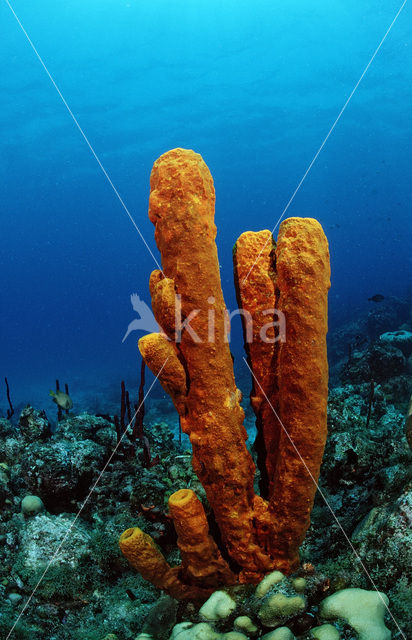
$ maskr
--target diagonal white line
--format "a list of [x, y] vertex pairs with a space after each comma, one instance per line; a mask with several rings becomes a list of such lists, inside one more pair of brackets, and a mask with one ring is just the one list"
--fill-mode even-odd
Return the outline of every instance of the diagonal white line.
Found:
[[40, 63], [57, 92], [61, 100], [76, 126], [88, 147], [117, 198], [128, 217], [136, 230], [159, 270], [162, 271], [162, 269], [134, 219], [120, 194], [116, 188], [97, 154], [85, 133], [71, 109], [54, 79], [36, 48], [8, 0], [4, 0], [8, 6], [35, 54]]
[[267, 402], [295, 451], [321, 496], [341, 531], [346, 541], [359, 562], [362, 568], [385, 607], [401, 635], [404, 640], [407, 640], [400, 627], [378, 589], [378, 588], [366, 567], [332, 508], [326, 497], [302, 456], [296, 446], [279, 416], [248, 363], [245, 357], [242, 357], [254, 380], [258, 385]]
[[[380, 49], [400, 14], [406, 4], [407, 0], [404, 0], [402, 4], [387, 30], [381, 40], [363, 71], [359, 79], [355, 85], [325, 137], [294, 191], [278, 219], [271, 233], [273, 234], [289, 208], [317, 159], [344, 112]], [[255, 266], [271, 238], [269, 237], [260, 251], [241, 284], [242, 287], [247, 280], [251, 272]]]
[[169, 358], [166, 359], [158, 373], [149, 388], [138, 408], [136, 410], [131, 420], [125, 429], [115, 447], [85, 499], [70, 526], [67, 530], [62, 540], [55, 551], [25, 604], [24, 605], [8, 634], [6, 640], [10, 638], [19, 621], [23, 615], [27, 608], [54, 560], [55, 560], [71, 532], [84, 508], [88, 502], [117, 451], [130, 426], [147, 398], [159, 377]]

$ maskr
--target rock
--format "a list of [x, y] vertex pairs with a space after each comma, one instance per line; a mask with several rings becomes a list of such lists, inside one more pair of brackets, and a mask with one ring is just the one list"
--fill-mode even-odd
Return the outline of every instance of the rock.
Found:
[[22, 595], [18, 593], [13, 592], [8, 595], [8, 598], [13, 605], [17, 605], [21, 602], [22, 598]]
[[20, 414], [19, 421], [20, 432], [27, 442], [33, 442], [48, 437], [51, 432], [51, 427], [45, 412], [43, 411], [36, 410], [28, 404]]
[[37, 496], [32, 495], [28, 495], [23, 498], [21, 505], [21, 513], [26, 516], [34, 516], [38, 514], [44, 510], [44, 505], [41, 499]]
[[300, 595], [287, 595], [279, 592], [271, 595], [265, 599], [258, 612], [258, 616], [263, 625], [270, 627], [276, 627], [286, 622], [305, 610], [306, 606], [306, 602], [304, 597]]
[[365, 382], [369, 382], [371, 379], [371, 373], [369, 364], [368, 353], [367, 351], [354, 351], [351, 355], [350, 359], [343, 365], [341, 376], [342, 381], [351, 384], [359, 384]]
[[405, 403], [409, 399], [412, 386], [412, 377], [405, 375], [392, 377], [381, 384], [381, 388], [387, 402], [396, 404]]
[[5, 418], [0, 418], [0, 438], [4, 438], [8, 436], [12, 436], [16, 435], [16, 429], [12, 423], [8, 420]]
[[[380, 507], [374, 507], [358, 525], [352, 535], [353, 542], [360, 556], [364, 559], [368, 566], [374, 566], [376, 572], [380, 567], [382, 574], [381, 583], [385, 588], [390, 585], [390, 575], [396, 575], [401, 566], [412, 566], [412, 532], [409, 525], [412, 520], [412, 491], [407, 488], [401, 496], [392, 504], [386, 504]], [[385, 548], [385, 554], [382, 556], [382, 548]]]
[[261, 598], [266, 595], [271, 588], [278, 584], [282, 582], [285, 578], [284, 574], [279, 571], [274, 571], [264, 577], [261, 581], [256, 588], [255, 593], [256, 597]]
[[386, 331], [392, 331], [397, 329], [401, 324], [407, 320], [409, 309], [407, 303], [392, 297], [391, 298], [387, 298], [381, 303], [374, 305], [368, 315], [367, 322], [367, 328], [369, 336], [373, 340]]
[[412, 450], [412, 396], [411, 396], [408, 409], [405, 420], [405, 431], [407, 440], [410, 447]]
[[266, 634], [262, 636], [261, 640], [295, 640], [295, 637], [289, 628], [285, 627], [279, 627], [279, 628]]
[[377, 591], [368, 591], [356, 588], [350, 588], [338, 591], [330, 596], [323, 600], [320, 606], [320, 616], [325, 619], [330, 620], [343, 619], [357, 634], [358, 640], [391, 640], [391, 633], [384, 623], [384, 616], [388, 608], [389, 600], [385, 594]]
[[295, 590], [300, 593], [305, 591], [306, 585], [307, 587], [307, 582], [305, 578], [297, 578], [292, 581], [292, 584]]
[[[306, 610], [307, 604], [305, 597], [299, 591], [306, 586], [306, 581], [302, 577], [292, 581], [285, 577], [284, 574], [278, 571], [274, 571], [267, 575], [263, 579], [257, 586], [255, 591], [255, 595], [260, 601], [257, 615], [262, 624], [267, 627], [276, 627], [284, 624], [289, 620]], [[297, 581], [297, 588], [293, 585]]]
[[204, 604], [199, 611], [200, 616], [206, 620], [215, 621], [227, 618], [236, 608], [236, 602], [224, 591], [215, 591]]
[[194, 625], [189, 622], [184, 622], [175, 626], [170, 637], [170, 640], [218, 640], [221, 636], [219, 633], [215, 632], [213, 628], [207, 623], [201, 623]]
[[85, 413], [74, 416], [68, 416], [59, 423], [59, 427], [57, 435], [71, 441], [86, 440], [91, 440], [105, 447], [109, 454], [116, 445], [117, 438], [114, 424], [104, 418], [90, 415]]
[[[89, 537], [81, 523], [77, 521], [74, 527], [74, 516], [56, 516], [40, 514], [33, 518], [28, 519], [22, 531], [14, 570], [22, 581], [27, 591], [36, 587], [38, 581], [42, 578], [36, 592], [38, 597], [50, 599], [56, 596], [60, 598], [69, 597], [79, 598], [85, 591], [87, 580], [83, 567], [90, 553], [89, 546]], [[47, 567], [47, 574], [42, 575]]]
[[311, 630], [312, 637], [317, 640], [340, 640], [340, 635], [337, 629], [332, 625], [328, 624], [324, 624], [315, 628]]
[[378, 341], [370, 346], [364, 352], [356, 351], [352, 353], [351, 358], [343, 367], [341, 376], [342, 381], [353, 384], [359, 384], [373, 380], [378, 383], [383, 382], [400, 375], [406, 372], [406, 360], [401, 350], [392, 345]]
[[175, 625], [178, 606], [178, 601], [167, 595], [162, 595], [151, 609], [146, 619], [142, 632], [157, 640], [165, 640], [168, 638], [172, 628]]
[[33, 443], [21, 461], [21, 475], [30, 491], [34, 494], [41, 496], [47, 510], [51, 512], [71, 511], [77, 506], [77, 502], [83, 500], [89, 491], [93, 480], [103, 465], [106, 458], [104, 447], [88, 439], [72, 441], [54, 436], [52, 440], [46, 444], [39, 442]]
[[9, 470], [6, 464], [5, 466], [0, 466], [0, 506], [4, 506], [6, 500], [10, 498], [9, 475]]
[[384, 344], [392, 346], [400, 350], [404, 355], [407, 359], [412, 353], [412, 333], [408, 331], [404, 330], [399, 330], [397, 331], [384, 333], [379, 337], [379, 341]]
[[401, 350], [389, 344], [384, 344], [376, 343], [370, 348], [368, 360], [371, 373], [371, 379], [375, 380], [375, 382], [380, 382], [403, 373], [406, 368], [406, 360]]
[[236, 631], [243, 632], [253, 635], [258, 632], [258, 628], [248, 616], [238, 616], [234, 621], [234, 626]]

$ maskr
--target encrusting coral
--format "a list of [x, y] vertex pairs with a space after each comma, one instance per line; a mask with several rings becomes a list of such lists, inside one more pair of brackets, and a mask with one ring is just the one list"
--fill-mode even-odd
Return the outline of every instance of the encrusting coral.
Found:
[[341, 619], [348, 623], [357, 633], [358, 640], [390, 640], [392, 635], [389, 629], [385, 626], [384, 617], [389, 601], [386, 594], [376, 591], [366, 591], [362, 589], [352, 588], [348, 588], [337, 592], [328, 597], [321, 603], [320, 610], [320, 616], [329, 620], [334, 620]]
[[171, 568], [149, 537], [138, 529], [129, 529], [120, 537], [120, 547], [133, 566], [146, 578], [176, 598], [203, 598], [218, 585], [257, 582], [274, 568], [290, 574], [299, 564], [298, 550], [308, 527], [326, 436], [326, 413], [328, 368], [326, 354], [327, 302], [330, 274], [328, 244], [318, 221], [308, 218], [290, 218], [281, 223], [277, 246], [269, 231], [242, 234], [235, 247], [234, 260], [238, 299], [243, 312], [246, 348], [254, 381], [251, 402], [256, 415], [259, 437], [259, 465], [263, 474], [262, 495], [256, 495], [254, 488], [255, 465], [245, 443], [244, 412], [240, 405], [241, 393], [236, 387], [228, 338], [228, 318], [221, 287], [214, 218], [215, 197], [212, 177], [200, 155], [190, 150], [174, 149], [159, 157], [152, 170], [149, 216], [155, 227], [155, 238], [162, 257], [162, 270], [153, 271], [150, 279], [153, 313], [163, 333], [145, 335], [138, 343], [144, 360], [171, 397], [180, 417], [182, 430], [189, 435], [193, 452], [193, 467], [206, 492], [220, 535], [219, 546], [211, 538], [204, 509], [191, 490], [177, 491], [169, 500], [170, 514], [175, 524], [182, 558], [181, 568]]
[[[384, 623], [384, 614], [388, 599], [384, 593], [359, 589], [343, 589], [325, 598], [316, 586], [320, 577], [308, 576], [305, 593], [297, 592], [291, 579], [277, 571], [272, 574], [268, 574], [255, 590], [237, 586], [215, 591], [196, 613], [190, 612], [190, 620], [182, 620], [176, 624], [170, 621], [162, 636], [171, 640], [250, 640], [255, 637], [265, 640], [338, 640], [345, 638], [364, 640], [391, 640], [391, 633]], [[158, 624], [145, 624], [145, 630], [137, 636], [135, 640], [154, 640], [158, 638]]]

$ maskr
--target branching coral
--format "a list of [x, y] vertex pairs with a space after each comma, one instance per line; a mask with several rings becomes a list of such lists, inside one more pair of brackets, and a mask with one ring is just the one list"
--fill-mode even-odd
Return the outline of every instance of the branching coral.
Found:
[[145, 335], [138, 343], [144, 360], [171, 397], [180, 416], [183, 431], [189, 435], [193, 451], [193, 467], [205, 489], [220, 535], [219, 548], [210, 536], [203, 507], [191, 491], [176, 492], [168, 503], [176, 527], [183, 566], [171, 569], [147, 536], [138, 530], [129, 529], [120, 537], [120, 547], [128, 559], [145, 577], [177, 598], [201, 597], [218, 585], [238, 582], [257, 582], [273, 568], [289, 573], [299, 565], [298, 549], [308, 527], [326, 435], [327, 367], [326, 351], [327, 305], [330, 271], [327, 241], [318, 222], [308, 218], [291, 218], [282, 222], [276, 246], [269, 231], [242, 234], [235, 247], [234, 262], [239, 303], [243, 311], [246, 348], [254, 382], [251, 401], [256, 414], [260, 445], [258, 463], [263, 472], [262, 495], [256, 495], [253, 489], [255, 466], [245, 444], [244, 413], [240, 405], [241, 393], [236, 387], [228, 338], [228, 319], [222, 292], [215, 236], [214, 211], [215, 196], [212, 178], [200, 155], [188, 150], [175, 149], [159, 157], [152, 170], [149, 216], [155, 227], [155, 238], [162, 257], [162, 270], [153, 271], [150, 280], [153, 312], [164, 333]]

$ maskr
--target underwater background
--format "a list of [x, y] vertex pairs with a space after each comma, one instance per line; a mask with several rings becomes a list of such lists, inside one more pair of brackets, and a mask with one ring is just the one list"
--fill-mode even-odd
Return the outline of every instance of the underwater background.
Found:
[[[156, 257], [154, 229], [147, 216], [150, 171], [155, 158], [177, 145], [201, 153], [213, 175], [216, 192], [217, 240], [225, 298], [229, 309], [236, 308], [232, 272], [232, 246], [242, 231], [273, 228], [397, 11], [398, 3], [390, 1], [303, 2], [243, 1], [113, 1], [17, 2], [12, 6]], [[135, 291], [149, 304], [148, 275], [156, 266], [5, 2], [0, 5], [1, 34], [1, 100], [2, 228], [0, 250], [2, 290], [1, 349], [2, 374], [8, 376], [16, 402], [45, 398], [56, 377], [69, 382], [74, 396], [88, 387], [97, 391], [128, 375], [132, 384], [136, 366], [136, 332], [121, 344], [129, 322], [135, 317], [129, 297]], [[330, 328], [372, 305], [366, 300], [374, 294], [405, 295], [412, 271], [410, 210], [412, 198], [410, 171], [412, 116], [410, 109], [412, 57], [410, 42], [411, 12], [406, 6], [285, 215], [315, 216], [323, 226], [331, 246], [332, 284], [330, 295]], [[241, 343], [240, 332], [232, 338], [235, 353]]]
[[[160, 258], [148, 216], [149, 176], [154, 161], [165, 151], [179, 146], [200, 152], [212, 174], [216, 192], [217, 241], [224, 297], [230, 311], [237, 307], [233, 280], [232, 247], [243, 230], [274, 229], [281, 215], [315, 217], [322, 225], [330, 245], [332, 277], [329, 304], [330, 415], [332, 434], [324, 468], [325, 490], [351, 533], [373, 508], [382, 506], [388, 519], [407, 485], [408, 451], [403, 425], [412, 383], [412, 334], [407, 347], [376, 354], [375, 342], [384, 332], [412, 333], [412, 191], [411, 168], [412, 146], [412, 14], [407, 2], [334, 128], [330, 130], [400, 8], [401, 0], [328, 0], [324, 2], [259, 0], [13, 0], [0, 2], [0, 165], [2, 169], [0, 255], [1, 300], [0, 327], [0, 415], [5, 417], [9, 408], [3, 379], [7, 376], [14, 412], [11, 422], [4, 420], [2, 437], [13, 440], [23, 407], [34, 407], [38, 434], [45, 419], [56, 429], [56, 408], [48, 394], [58, 380], [69, 385], [74, 411], [62, 421], [61, 437], [80, 451], [85, 434], [97, 432], [95, 414], [118, 414], [122, 379], [136, 400], [141, 376], [136, 330], [123, 341], [129, 323], [137, 317], [129, 297], [136, 292], [150, 307], [149, 276]], [[54, 465], [52, 453], [37, 448], [34, 436], [28, 435], [30, 454], [25, 463], [20, 460], [23, 445], [0, 444], [0, 462], [16, 459], [15, 480], [4, 481], [15, 498], [0, 494], [10, 512], [0, 536], [17, 536], [23, 524], [8, 525], [26, 493], [40, 494], [52, 518], [75, 512], [108, 455], [112, 441], [106, 434], [84, 463], [85, 474], [70, 480], [62, 471], [58, 488], [46, 480], [36, 488], [33, 469], [40, 456]], [[138, 614], [115, 610], [120, 596], [141, 578], [130, 572], [112, 594], [110, 625], [98, 620], [99, 612], [84, 614], [77, 628], [68, 601], [79, 599], [67, 592], [64, 615], [51, 584], [62, 579], [56, 569], [40, 596], [44, 624], [29, 616], [16, 637], [103, 639], [102, 629], [119, 633], [119, 638], [134, 638], [157, 593], [150, 586], [129, 600], [143, 605]], [[123, 531], [110, 487], [122, 485], [137, 469], [126, 465], [121, 476], [114, 472], [98, 501], [100, 516], [87, 511], [89, 532], [77, 531], [81, 557], [95, 558], [98, 575], [91, 572], [90, 584], [73, 586], [87, 603], [105, 575], [113, 585], [128, 569], [117, 557], [117, 545], [105, 542], [98, 518], [110, 520], [112, 541]], [[177, 436], [177, 416], [168, 397], [157, 384], [145, 404], [152, 449], [163, 460], [146, 479], [159, 497], [167, 489], [194, 475], [189, 464], [168, 475], [177, 451], [166, 426]], [[319, 534], [309, 534], [305, 558], [323, 565], [328, 544], [340, 558], [342, 541], [334, 543], [325, 533], [330, 523], [320, 504], [314, 510], [314, 523], [323, 530], [323, 547], [315, 548]], [[5, 568], [20, 577], [3, 585], [6, 593], [28, 594], [40, 570], [33, 559], [33, 575], [25, 581], [17, 543], [12, 542]], [[241, 324], [235, 319], [231, 339], [236, 373], [247, 402], [250, 383], [243, 359]], [[392, 581], [379, 587], [396, 594], [398, 619], [407, 620], [409, 607], [402, 599], [407, 582], [393, 570]], [[372, 379], [377, 386], [375, 424], [373, 433], [364, 430]], [[348, 450], [355, 451], [358, 469], [347, 485], [335, 487], [333, 478], [350, 471], [355, 462]], [[12, 597], [6, 608], [4, 628], [10, 628], [18, 612]], [[368, 545], [383, 525], [377, 518], [360, 544]], [[411, 542], [400, 542], [392, 559], [395, 568]], [[326, 143], [297, 192], [296, 188], [329, 133]], [[132, 500], [132, 508], [156, 498], [145, 494]], [[50, 546], [61, 538], [44, 524]], [[382, 567], [372, 553], [378, 583]], [[253, 418], [248, 408], [247, 429], [253, 432]], [[138, 226], [150, 252], [134, 226], [125, 208]], [[382, 451], [375, 477], [376, 449]], [[345, 572], [351, 564], [345, 555]], [[148, 373], [146, 390], [153, 379]]]

